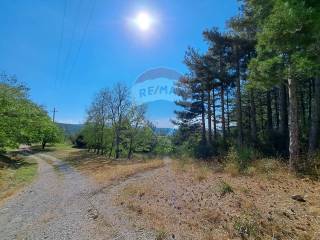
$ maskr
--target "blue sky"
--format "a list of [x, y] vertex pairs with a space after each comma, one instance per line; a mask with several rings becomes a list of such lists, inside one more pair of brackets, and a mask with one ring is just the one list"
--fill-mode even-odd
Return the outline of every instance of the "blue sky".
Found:
[[[111, 86], [116, 82], [121, 81], [131, 86], [139, 75], [150, 68], [160, 67], [168, 67], [184, 74], [186, 69], [182, 62], [185, 51], [189, 45], [203, 51], [207, 48], [202, 36], [202, 31], [207, 28], [217, 27], [223, 30], [225, 26], [225, 21], [237, 13], [238, 5], [236, 0], [205, 0], [201, 1], [181, 0], [145, 1], [123, 0], [53, 0], [49, 1], [37, 0], [1, 0], [0, 5], [0, 72], [4, 71], [10, 74], [16, 74], [19, 80], [27, 84], [30, 89], [31, 98], [51, 111], [55, 106], [58, 110], [57, 121], [77, 123], [84, 121], [86, 111], [95, 93], [103, 87]], [[160, 126], [165, 127], [172, 114], [173, 108], [172, 104], [159, 103], [150, 105], [148, 116]], [[133, 17], [140, 11], [146, 11], [157, 20], [148, 32], [142, 32], [136, 27], [128, 23], [128, 19]], [[66, 5], [65, 18], [63, 18], [65, 1]]]

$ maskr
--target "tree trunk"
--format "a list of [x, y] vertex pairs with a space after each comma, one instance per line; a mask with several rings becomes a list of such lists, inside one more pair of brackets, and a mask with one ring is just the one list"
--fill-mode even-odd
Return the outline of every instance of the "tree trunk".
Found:
[[115, 157], [117, 160], [120, 156], [120, 136], [119, 129], [116, 129], [116, 140], [115, 144], [116, 143]]
[[258, 98], [259, 104], [258, 103], [259, 109], [259, 126], [260, 124], [259, 128], [261, 131], [265, 128], [264, 123], [264, 105], [261, 97]]
[[291, 77], [290, 68], [289, 70], [288, 84], [289, 100], [289, 150], [290, 158], [289, 163], [290, 169], [294, 170], [293, 169], [298, 167], [300, 151], [299, 136], [299, 127], [298, 106], [297, 85], [297, 81]]
[[254, 94], [253, 89], [250, 89], [250, 121], [251, 139], [254, 146], [255, 146], [257, 142], [257, 134], [256, 117], [256, 108], [254, 98]]
[[44, 150], [46, 145], [46, 141], [42, 141], [42, 149]]
[[229, 92], [227, 89], [227, 96], [226, 94], [227, 100], [226, 98], [227, 102], [227, 125], [228, 135], [230, 135], [230, 116], [229, 101]]
[[224, 93], [225, 95], [224, 91], [224, 87], [222, 83], [221, 88], [220, 94], [221, 106], [221, 119], [222, 133], [223, 143], [225, 140], [226, 131], [225, 126], [225, 106]]
[[308, 96], [308, 122], [311, 123], [312, 106], [312, 92], [313, 80], [311, 80], [309, 81]]
[[303, 129], [305, 129], [306, 123], [306, 112], [305, 108], [304, 95], [302, 88], [300, 91], [300, 99], [301, 107], [302, 119], [302, 123]]
[[110, 159], [113, 151], [114, 144], [114, 140], [112, 140], [111, 148], [110, 149], [109, 153], [109, 157]]
[[217, 137], [217, 128], [216, 113], [216, 106], [215, 102], [216, 102], [215, 96], [215, 92], [213, 88], [212, 104], [213, 106], [212, 114], [213, 116], [213, 120], [214, 136], [215, 141]]
[[201, 125], [202, 129], [202, 138], [201, 140], [204, 145], [206, 142], [206, 130], [205, 117], [205, 113], [204, 98], [204, 93], [202, 93], [201, 96], [201, 119], [202, 127]]
[[314, 96], [312, 100], [312, 108], [311, 121], [310, 125], [311, 125], [310, 129], [309, 138], [309, 155], [314, 154], [318, 147], [319, 141], [319, 134], [320, 108], [320, 79], [319, 77], [315, 79], [315, 87]]
[[132, 151], [133, 139], [133, 135], [131, 135], [129, 147], [128, 155], [128, 159], [131, 159], [132, 155]]
[[271, 99], [271, 95], [270, 91], [267, 91], [266, 95], [267, 105], [267, 128], [270, 134], [271, 131], [272, 133], [273, 127], [272, 114]]
[[279, 127], [279, 111], [278, 96], [279, 89], [277, 88], [275, 88], [274, 91], [274, 101], [275, 117], [275, 122], [276, 128], [278, 131]]
[[282, 137], [282, 140], [283, 144], [282, 149], [285, 149], [284, 153], [287, 155], [288, 143], [288, 113], [287, 94], [287, 88], [285, 84], [281, 84], [279, 94], [279, 108], [280, 116], [279, 131]]
[[207, 107], [208, 107], [207, 111], [208, 115], [207, 114], [208, 126], [208, 139], [210, 146], [212, 143], [212, 122], [211, 105], [212, 105], [211, 100], [211, 93], [210, 89], [207, 93]]
[[237, 71], [236, 90], [236, 103], [237, 107], [236, 111], [237, 117], [238, 138], [238, 144], [239, 146], [243, 146], [243, 130], [242, 115], [242, 111], [241, 92], [241, 81], [240, 66], [239, 59], [237, 59]]

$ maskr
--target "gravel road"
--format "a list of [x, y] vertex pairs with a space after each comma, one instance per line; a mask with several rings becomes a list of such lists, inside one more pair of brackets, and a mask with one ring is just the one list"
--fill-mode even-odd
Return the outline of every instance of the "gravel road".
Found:
[[83, 175], [64, 162], [46, 154], [38, 154], [30, 156], [38, 161], [38, 177], [31, 185], [0, 207], [0, 239], [4, 240], [19, 239], [78, 239], [117, 239], [130, 240], [140, 239], [147, 240], [154, 239], [154, 235], [150, 232], [139, 229], [135, 229], [122, 211], [113, 204], [111, 199], [113, 194], [128, 182], [137, 181], [140, 177], [145, 177], [151, 173], [147, 172], [133, 177], [109, 187], [104, 187], [98, 186], [93, 183]]

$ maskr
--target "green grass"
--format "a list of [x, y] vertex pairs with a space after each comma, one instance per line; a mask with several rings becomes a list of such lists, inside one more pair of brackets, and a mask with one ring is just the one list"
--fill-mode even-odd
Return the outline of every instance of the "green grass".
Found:
[[19, 156], [12, 158], [5, 156], [0, 156], [0, 201], [14, 194], [18, 190], [32, 181], [36, 175], [37, 171], [37, 164], [33, 161], [24, 157]]
[[224, 181], [221, 181], [219, 188], [220, 190], [221, 196], [223, 196], [229, 193], [233, 193], [234, 192], [231, 186], [231, 185]]

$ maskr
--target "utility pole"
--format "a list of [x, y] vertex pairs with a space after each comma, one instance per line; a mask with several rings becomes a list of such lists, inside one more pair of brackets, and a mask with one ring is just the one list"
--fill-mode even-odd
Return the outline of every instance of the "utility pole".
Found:
[[54, 106], [53, 113], [52, 121], [55, 122], [55, 116], [56, 112], [58, 112]]

